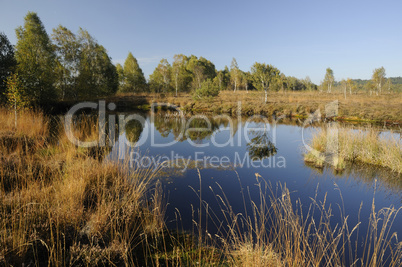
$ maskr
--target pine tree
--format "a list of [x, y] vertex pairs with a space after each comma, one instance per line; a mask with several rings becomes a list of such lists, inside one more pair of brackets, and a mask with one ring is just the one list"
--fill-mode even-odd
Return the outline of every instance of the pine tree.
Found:
[[123, 88], [122, 88], [124, 92], [138, 92], [143, 91], [145, 86], [146, 86], [146, 81], [143, 73], [141, 68], [139, 66], [137, 59], [133, 56], [131, 52], [130, 51], [125, 61], [123, 71], [124, 75], [123, 84]]

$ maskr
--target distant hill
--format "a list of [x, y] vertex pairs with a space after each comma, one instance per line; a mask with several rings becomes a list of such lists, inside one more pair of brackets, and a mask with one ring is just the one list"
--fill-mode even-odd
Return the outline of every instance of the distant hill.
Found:
[[[392, 83], [391, 90], [395, 92], [402, 92], [402, 77], [390, 77]], [[364, 90], [365, 85], [372, 80], [353, 79], [352, 79], [356, 86], [357, 86], [357, 91]], [[339, 89], [341, 86], [340, 82], [338, 81], [334, 83], [334, 87]], [[384, 90], [388, 90], [386, 89], [384, 88]], [[342, 90], [341, 88], [340, 90]]]
[[[402, 77], [390, 77], [391, 81], [393, 85], [402, 84]], [[356, 83], [355, 84], [363, 86], [369, 81], [371, 80], [354, 79], [352, 80]]]

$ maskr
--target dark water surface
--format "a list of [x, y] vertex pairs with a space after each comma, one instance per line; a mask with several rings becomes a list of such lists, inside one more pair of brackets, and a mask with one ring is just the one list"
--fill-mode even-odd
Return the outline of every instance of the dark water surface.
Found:
[[[261, 176], [260, 180], [265, 180], [276, 190], [278, 184], [286, 185], [290, 191], [293, 204], [299, 199], [306, 210], [317, 192], [317, 200], [323, 201], [326, 193], [327, 206], [332, 205], [334, 216], [331, 220], [332, 224], [340, 223], [338, 205], [345, 208], [345, 215], [349, 215], [348, 224], [351, 229], [357, 223], [360, 206], [363, 204], [360, 214], [361, 222], [360, 231], [367, 229], [374, 193], [376, 209], [393, 205], [398, 209], [402, 203], [402, 186], [401, 177], [381, 169], [360, 165], [348, 166], [344, 172], [337, 172], [330, 166], [320, 169], [307, 166], [302, 158], [305, 151], [303, 140], [308, 141], [315, 130], [325, 126], [303, 127], [303, 122], [289, 122], [285, 124], [268, 122], [258, 117], [252, 119], [223, 117], [214, 119], [203, 117], [182, 119], [165, 113], [153, 115], [136, 114], [143, 118], [143, 125], [134, 120], [127, 124], [125, 132], [121, 132], [108, 158], [135, 167], [145, 167], [164, 162], [160, 177], [167, 204], [166, 218], [168, 227], [192, 230], [192, 221], [196, 216], [200, 203], [199, 194], [212, 210], [220, 208], [215, 195], [226, 195], [235, 212], [244, 213], [243, 199], [241, 194], [242, 188], [250, 192], [251, 199], [258, 202], [259, 196], [256, 177]], [[392, 231], [402, 232], [402, 215], [399, 215], [393, 225]], [[189, 128], [209, 128], [202, 131], [189, 131], [181, 136], [181, 130]], [[218, 229], [210, 222], [207, 229], [211, 234]], [[179, 211], [181, 218], [179, 223], [176, 218]], [[129, 142], [136, 143], [135, 147], [131, 147]], [[218, 216], [215, 221], [220, 221], [224, 219]], [[197, 168], [201, 175], [200, 179]]]

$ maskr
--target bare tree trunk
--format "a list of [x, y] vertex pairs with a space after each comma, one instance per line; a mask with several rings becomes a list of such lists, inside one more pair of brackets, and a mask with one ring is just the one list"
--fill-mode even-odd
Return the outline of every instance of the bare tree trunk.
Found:
[[346, 100], [346, 94], [347, 90], [345, 89], [347, 89], [345, 85], [344, 90], [344, 97]]
[[265, 89], [265, 103], [267, 103], [267, 89]]
[[15, 130], [17, 130], [17, 103], [15, 99], [14, 103], [14, 107], [15, 121]]
[[379, 87], [379, 92], [381, 95], [382, 91], [382, 84], [380, 80]]
[[176, 73], [175, 78], [175, 82], [176, 92], [176, 96], [177, 98], [178, 91], [178, 87], [177, 78], [178, 74]]

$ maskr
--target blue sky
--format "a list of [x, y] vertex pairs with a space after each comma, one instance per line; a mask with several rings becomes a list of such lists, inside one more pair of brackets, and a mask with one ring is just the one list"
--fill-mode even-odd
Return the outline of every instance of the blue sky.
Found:
[[349, 77], [354, 78], [369, 79], [374, 68], [384, 66], [388, 77], [402, 76], [402, 1], [353, 1], [300, 0], [252, 1], [189, 1], [140, 1], [118, 0], [113, 1], [61, 0], [0, 0], [0, 30], [6, 34], [12, 43], [16, 43], [15, 28], [23, 24], [23, 19], [28, 11], [37, 12], [49, 33], [60, 24], [76, 33], [80, 27], [84, 28], [106, 48], [113, 61], [123, 63], [129, 51], [137, 58], [147, 78], [152, 72], [162, 58], [167, 58], [172, 63], [173, 55], [180, 53], [205, 57], [214, 63], [217, 69], [223, 69], [225, 65], [230, 66], [231, 60], [235, 57], [241, 69], [247, 71], [254, 62], [270, 63], [280, 69], [284, 74], [301, 78], [310, 77], [313, 82], [318, 83], [324, 78], [326, 67], [332, 67], [336, 80]]

